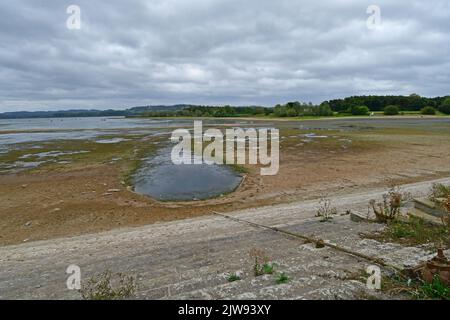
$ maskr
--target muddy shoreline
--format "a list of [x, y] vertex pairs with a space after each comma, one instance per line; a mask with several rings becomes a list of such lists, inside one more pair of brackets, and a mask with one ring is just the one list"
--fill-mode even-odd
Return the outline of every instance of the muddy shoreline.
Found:
[[[108, 145], [91, 144], [85, 141], [67, 142], [66, 149], [85, 149], [91, 153], [67, 156], [71, 163], [64, 165], [51, 164], [28, 171], [0, 175], [0, 245], [5, 245], [93, 233], [110, 230], [207, 215], [214, 211], [228, 212], [236, 210], [317, 198], [322, 196], [345, 194], [352, 191], [369, 189], [375, 187], [386, 187], [391, 183], [408, 183], [436, 179], [450, 175], [450, 156], [446, 150], [450, 150], [450, 125], [444, 124], [432, 128], [425, 122], [423, 126], [406, 125], [398, 128], [359, 127], [342, 130], [331, 128], [324, 130], [286, 126], [281, 126], [280, 172], [275, 176], [260, 176], [258, 166], [246, 166], [247, 173], [243, 182], [236, 191], [218, 198], [202, 201], [176, 202], [162, 202], [131, 192], [125, 182], [126, 177], [139, 163], [138, 158], [153, 151], [158, 144], [142, 144], [143, 141], [155, 143], [163, 141], [164, 137], [136, 136], [129, 141]], [[308, 139], [305, 135], [311, 132], [329, 137], [326, 139]], [[48, 150], [53, 150], [60, 142], [54, 141]], [[16, 157], [23, 156], [28, 150], [17, 152]]]

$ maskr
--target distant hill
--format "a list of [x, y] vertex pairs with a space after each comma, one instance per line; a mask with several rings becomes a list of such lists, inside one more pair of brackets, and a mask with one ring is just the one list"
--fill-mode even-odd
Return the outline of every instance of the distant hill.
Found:
[[180, 105], [163, 106], [165, 105], [151, 106], [140, 106], [134, 107], [124, 110], [115, 110], [111, 109], [105, 110], [98, 110], [94, 109], [88, 110], [72, 110], [50, 111], [36, 111], [30, 112], [26, 111], [8, 112], [0, 113], [0, 119], [12, 119], [35, 118], [53, 118], [76, 117], [94, 117], [117, 116], [136, 116], [146, 112], [155, 111], [178, 111], [191, 106], [184, 104], [178, 104]]

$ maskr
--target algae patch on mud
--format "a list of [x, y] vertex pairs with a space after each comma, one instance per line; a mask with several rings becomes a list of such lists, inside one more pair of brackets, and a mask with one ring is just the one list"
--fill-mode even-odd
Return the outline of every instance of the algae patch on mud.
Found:
[[[0, 154], [0, 173], [13, 173], [27, 170], [31, 173], [49, 171], [67, 171], [83, 167], [112, 163], [121, 165], [123, 171], [127, 171], [127, 168], [133, 168], [138, 159], [150, 153], [155, 149], [155, 145], [150, 143], [143, 143], [140, 138], [135, 135], [133, 137], [125, 136], [120, 136], [120, 141], [113, 143], [101, 143], [91, 140], [58, 140], [43, 142], [38, 144], [28, 143], [13, 145], [7, 152]], [[110, 139], [110, 137], [104, 137], [101, 139]]]

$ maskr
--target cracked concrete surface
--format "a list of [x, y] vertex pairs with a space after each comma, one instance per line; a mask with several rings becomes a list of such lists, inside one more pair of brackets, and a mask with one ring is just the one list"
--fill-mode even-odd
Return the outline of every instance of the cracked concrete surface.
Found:
[[[0, 248], [0, 299], [80, 299], [80, 293], [66, 289], [66, 269], [71, 263], [80, 266], [83, 280], [108, 269], [114, 272], [122, 272], [137, 277], [137, 298], [142, 299], [350, 299], [359, 298], [364, 294], [376, 295], [380, 298], [387, 298], [381, 293], [368, 292], [363, 282], [356, 279], [371, 262], [327, 247], [318, 249], [310, 243], [275, 232], [217, 216], [213, 215], [198, 218], [117, 230], [96, 234], [27, 243]], [[332, 222], [324, 223], [314, 216], [318, 206], [318, 200], [307, 201], [238, 211], [228, 214], [245, 220], [269, 226], [274, 226], [305, 235], [316, 237], [370, 256], [381, 258], [393, 265], [400, 266], [413, 265], [430, 257], [434, 254], [425, 248], [405, 247], [398, 244], [384, 243], [360, 238], [359, 233], [380, 230], [384, 226], [373, 223], [353, 223], [347, 215], [337, 216]], [[252, 274], [252, 265], [248, 253], [250, 248], [262, 248], [276, 265], [276, 269], [287, 274], [290, 280], [287, 284], [276, 284], [274, 275], [267, 275], [255, 278]], [[329, 198], [341, 214], [349, 209], [366, 213], [368, 200], [380, 197], [385, 190], [375, 189], [370, 191]], [[450, 178], [406, 185], [402, 188], [416, 196], [425, 194], [433, 182], [450, 183]], [[242, 280], [230, 283], [226, 280], [228, 275], [236, 272], [242, 273]]]

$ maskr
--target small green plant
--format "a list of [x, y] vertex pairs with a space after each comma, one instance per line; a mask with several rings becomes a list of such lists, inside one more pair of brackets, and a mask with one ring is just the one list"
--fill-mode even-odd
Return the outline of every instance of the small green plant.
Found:
[[227, 278], [228, 282], [233, 282], [241, 280], [241, 278], [238, 274], [234, 273], [235, 274], [232, 274]]
[[80, 291], [82, 298], [86, 300], [118, 300], [131, 298], [135, 295], [136, 285], [134, 277], [119, 273], [114, 275], [108, 270], [96, 277], [89, 279], [85, 285], [83, 285]]
[[266, 274], [273, 274], [275, 270], [275, 264], [271, 263], [273, 264], [265, 263], [263, 266], [263, 273]]
[[443, 283], [438, 275], [435, 275], [432, 282], [430, 283], [424, 283], [424, 284], [420, 286], [419, 290], [420, 296], [418, 297], [424, 297], [432, 299], [450, 300], [450, 288]]
[[324, 197], [320, 199], [319, 204], [319, 208], [316, 214], [316, 217], [321, 217], [321, 222], [325, 222], [329, 221], [333, 219], [333, 215], [337, 215], [337, 209], [331, 205], [331, 200], [328, 199]]
[[283, 284], [289, 282], [289, 277], [283, 272], [279, 274], [276, 280], [276, 283], [279, 284]]

